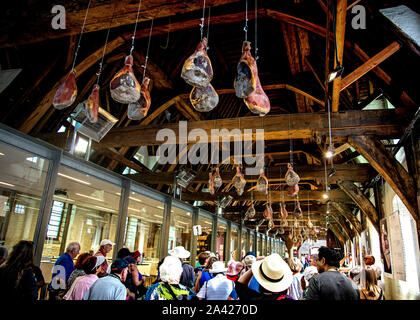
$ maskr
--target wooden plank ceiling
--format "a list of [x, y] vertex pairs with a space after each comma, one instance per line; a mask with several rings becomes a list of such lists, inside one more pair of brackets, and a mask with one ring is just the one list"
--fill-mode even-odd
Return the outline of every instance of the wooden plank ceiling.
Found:
[[[364, 196], [360, 188], [368, 184], [378, 172], [391, 182], [395, 174], [407, 174], [401, 166], [387, 174], [381, 161], [393, 161], [382, 141], [401, 137], [420, 100], [418, 89], [404, 77], [418, 61], [418, 56], [407, 46], [402, 46], [397, 35], [383, 32], [375, 14], [378, 8], [396, 6], [400, 1], [388, 1], [380, 5], [376, 1], [318, 0], [256, 1], [249, 1], [248, 16], [245, 11], [245, 0], [206, 0], [206, 7], [211, 9], [208, 53], [214, 69], [213, 85], [220, 97], [219, 105], [211, 112], [201, 113], [194, 110], [189, 100], [190, 87], [180, 78], [183, 62], [194, 50], [200, 39], [199, 25], [204, 1], [143, 0], [135, 39], [134, 72], [140, 80], [146, 59], [150, 22], [154, 19], [146, 75], [151, 78], [152, 105], [146, 118], [140, 121], [127, 119], [127, 106], [113, 101], [109, 93], [109, 81], [122, 66], [128, 52], [139, 2], [124, 0], [92, 1], [76, 64], [79, 93], [76, 103], [61, 112], [51, 106], [54, 94], [70, 70], [87, 3], [79, 1], [64, 1], [67, 17], [65, 30], [51, 29], [51, 8], [60, 1], [30, 1], [25, 10], [10, 4], [0, 25], [0, 43], [0, 62], [3, 69], [22, 68], [22, 73], [0, 96], [0, 100], [5, 107], [0, 111], [0, 121], [23, 132], [41, 138], [65, 149], [69, 148], [72, 127], [67, 120], [75, 106], [89, 96], [104, 49], [107, 30], [111, 28], [106, 50], [101, 81], [101, 106], [120, 120], [101, 142], [93, 144], [90, 160], [121, 174], [127, 166], [137, 172], [128, 176], [164, 192], [172, 192], [174, 178], [182, 170], [193, 170], [198, 174], [182, 194], [182, 199], [191, 202], [198, 201], [204, 209], [215, 211], [221, 198], [231, 195], [233, 199], [222, 215], [229, 219], [240, 222], [252, 200], [257, 208], [256, 218], [245, 220], [245, 225], [253, 228], [260, 221], [267, 197], [255, 191], [256, 176], [246, 176], [247, 182], [243, 196], [236, 195], [231, 183], [234, 172], [233, 157], [218, 165], [224, 182], [213, 197], [207, 190], [208, 173], [216, 167], [210, 164], [171, 164], [150, 166], [133, 157], [143, 145], [148, 156], [155, 157], [158, 144], [155, 137], [159, 129], [170, 128], [177, 132], [179, 121], [188, 121], [189, 129], [265, 129], [264, 161], [270, 185], [269, 197], [275, 211], [273, 233], [279, 226], [278, 202], [285, 201], [289, 212], [293, 212], [299, 199], [305, 215], [299, 219], [302, 227], [311, 215], [315, 224], [320, 228], [326, 225], [327, 208], [332, 217], [330, 227], [340, 241], [361, 232], [362, 226], [353, 214], [360, 209], [377, 227], [378, 219], [376, 208]], [[253, 116], [241, 100], [236, 97], [233, 88], [233, 81], [241, 52], [246, 16], [253, 55], [256, 39], [258, 46], [258, 67], [261, 83], [271, 102], [271, 112], [263, 118]], [[330, 145], [326, 95], [330, 99], [333, 112], [331, 118], [332, 142], [336, 152], [333, 162], [327, 160], [327, 171], [336, 170], [328, 180], [330, 198], [325, 200], [325, 150]], [[290, 198], [285, 191], [284, 175], [291, 158], [301, 179], [299, 198]], [[357, 3], [364, 5], [371, 14], [367, 31], [351, 29], [351, 7]], [[392, 186], [407, 204], [418, 222], [418, 207], [411, 202], [414, 194], [402, 189], [408, 184], [396, 183]], [[337, 66], [335, 46], [340, 64], [345, 66], [343, 75], [332, 83], [325, 83], [325, 73]], [[396, 109], [364, 111], [360, 110], [376, 99], [385, 109], [392, 104]], [[294, 221], [291, 214], [284, 238]], [[62, 125], [67, 128], [66, 133], [56, 133]], [[258, 230], [267, 231], [267, 223], [263, 223]], [[368, 163], [359, 163], [361, 153]], [[370, 154], [368, 147], [379, 149]], [[326, 53], [327, 37], [330, 50]], [[331, 2], [338, 10], [332, 11]], [[338, 26], [333, 29], [333, 18]], [[208, 10], [206, 10], [206, 34]]]

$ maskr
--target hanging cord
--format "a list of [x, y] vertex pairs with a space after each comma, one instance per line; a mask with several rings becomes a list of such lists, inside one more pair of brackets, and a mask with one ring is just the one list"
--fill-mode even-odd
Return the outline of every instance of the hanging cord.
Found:
[[332, 9], [333, 24], [334, 36], [335, 55], [336, 57], [337, 67], [341, 67], [341, 64], [338, 58], [337, 44], [336, 35], [336, 8], [334, 4], [334, 1], [331, 1]]
[[130, 55], [131, 55], [134, 49], [134, 45], [136, 32], [138, 23], [139, 16], [141, 5], [141, 0], [139, 2], [137, 14], [135, 25], [135, 26], [132, 38], [132, 42], [130, 51]]
[[116, 6], [116, 2], [114, 5], [113, 14], [110, 23], [107, 33], [106, 37], [103, 51], [101, 61], [99, 64], [99, 69], [97, 73], [97, 80], [96, 84], [99, 85], [99, 81], [103, 66], [103, 63], [107, 45], [111, 28], [115, 13]]
[[78, 44], [76, 48], [76, 50], [71, 70], [75, 70], [74, 69], [75, 66], [76, 60], [80, 46], [81, 40], [84, 32], [84, 28], [86, 23], [87, 18], [89, 9], [91, 4], [91, 0], [89, 0], [88, 6], [86, 10], [86, 15], [85, 13], [84, 21], [83, 23], [81, 32], [79, 37]]
[[246, 10], [245, 14], [246, 12], [245, 26], [243, 30], [245, 31], [245, 41], [247, 41], [248, 25], [248, 0], [246, 0]]
[[327, 170], [327, 166], [326, 159], [324, 159], [325, 177], [326, 190], [327, 198], [327, 204], [326, 221], [326, 228], [328, 228], [329, 220], [329, 190], [328, 183]]
[[[160, 45], [160, 48], [163, 48], [161, 49], [166, 50], [168, 48], [170, 35], [170, 28], [168, 28], [168, 32], [167, 36], [166, 45], [164, 46]], [[169, 16], [169, 25], [171, 25], [171, 20]]]
[[290, 148], [289, 152], [290, 154], [290, 163], [293, 168], [293, 144], [290, 132], [290, 128], [291, 124], [290, 119], [291, 116], [289, 112], [289, 118], [288, 116], [289, 124], [289, 129], [288, 127], [289, 133], [288, 131], [289, 136], [289, 140]]
[[[331, 121], [330, 101], [329, 98], [327, 102], [328, 112], [329, 130], [329, 147], [331, 152], [333, 152], [332, 142], [332, 138]], [[331, 158], [331, 166], [333, 170], [334, 168], [333, 155]]]
[[201, 24], [199, 24], [200, 28], [201, 40], [203, 39], [204, 23], [205, 17], [205, 5], [206, 1], [204, 0], [203, 3], [203, 14], [201, 20]]
[[210, 23], [211, 7], [209, 7], [208, 21], [207, 32], [207, 46], [206, 51], [210, 50], [209, 49], [208, 42], [209, 44], [209, 35]]
[[146, 72], [147, 64], [149, 56], [148, 57], [150, 45], [152, 32], [154, 19], [152, 17], [151, 27], [150, 27], [148, 43], [146, 54], [145, 60], [145, 64], [141, 66], [145, 67], [144, 68], [143, 73], [143, 80], [142, 78], [143, 82], [146, 74]]
[[259, 58], [258, 53], [257, 36], [257, 14], [257, 0], [255, 0], [255, 44], [254, 42], [255, 51], [254, 58], [256, 62]]

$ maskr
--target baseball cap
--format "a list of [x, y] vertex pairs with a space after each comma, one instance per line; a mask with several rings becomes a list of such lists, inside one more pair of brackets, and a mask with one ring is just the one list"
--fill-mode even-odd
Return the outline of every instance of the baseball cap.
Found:
[[128, 261], [124, 260], [126, 259], [117, 258], [111, 265], [111, 273], [119, 273], [124, 269], [128, 267], [129, 265]]
[[110, 245], [114, 245], [116, 244], [108, 239], [105, 239], [101, 241], [100, 246], [104, 246], [108, 244]]

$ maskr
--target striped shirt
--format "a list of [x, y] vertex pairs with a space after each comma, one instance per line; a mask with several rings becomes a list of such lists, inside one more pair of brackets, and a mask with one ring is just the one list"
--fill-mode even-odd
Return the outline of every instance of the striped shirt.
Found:
[[221, 274], [217, 274], [215, 277], [207, 281], [201, 288], [197, 295], [197, 297], [208, 300], [227, 300], [229, 296], [233, 294], [235, 290], [235, 285], [233, 281], [228, 279], [225, 275]]

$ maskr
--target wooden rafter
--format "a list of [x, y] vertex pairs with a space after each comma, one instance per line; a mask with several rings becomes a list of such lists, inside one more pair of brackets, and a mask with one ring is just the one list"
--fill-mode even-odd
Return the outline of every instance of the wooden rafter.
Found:
[[[344, 52], [346, 19], [347, 5], [347, 0], [337, 0], [336, 17], [336, 30], [335, 30], [337, 53], [334, 57], [334, 69], [338, 67], [338, 62], [343, 66], [343, 57]], [[338, 112], [339, 106], [340, 93], [341, 85], [341, 76], [336, 78], [333, 82], [331, 112]]]
[[405, 169], [385, 147], [380, 140], [374, 137], [366, 136], [354, 136], [349, 138], [349, 142], [375, 169], [385, 180], [399, 197], [410, 212], [414, 220], [418, 223], [419, 221], [416, 193], [416, 186], [414, 180]]
[[[348, 135], [374, 134], [380, 136], [385, 136], [389, 138], [401, 136], [401, 123], [404, 123], [404, 115], [401, 109], [398, 113], [393, 109], [387, 110], [379, 110], [349, 111], [341, 113], [335, 113], [331, 115], [331, 133], [334, 138], [341, 141], [346, 140]], [[243, 131], [244, 128], [254, 130], [264, 128], [264, 141], [275, 140], [288, 140], [291, 134], [294, 139], [310, 139], [316, 134], [327, 135], [329, 126], [328, 121], [328, 115], [324, 113], [320, 113], [306, 114], [302, 114], [280, 115], [265, 117], [263, 126], [259, 117], [251, 117], [241, 118], [240, 126]], [[153, 145], [159, 145], [165, 142], [156, 140], [157, 133], [162, 129], [171, 129], [177, 135], [179, 131], [179, 123], [171, 124], [148, 126], [132, 126], [125, 128], [119, 128], [111, 129], [109, 133], [102, 139], [101, 144], [105, 146], [119, 147], [126, 146]], [[188, 131], [195, 129], [203, 129], [210, 138], [211, 132], [214, 128], [232, 130], [240, 127], [238, 119], [221, 119], [219, 120], [195, 121], [188, 122]], [[255, 134], [247, 136], [242, 133], [243, 139], [255, 139]], [[291, 130], [288, 130], [290, 120], [290, 126]]]
[[355, 184], [351, 181], [339, 181], [338, 184], [343, 191], [350, 197], [351, 197], [358, 206], [362, 212], [366, 215], [372, 223], [377, 231], [379, 232], [379, 217], [375, 207], [371, 202]]
[[349, 208], [344, 204], [336, 202], [331, 202], [332, 206], [348, 221], [350, 222], [356, 232], [360, 235], [362, 231], [363, 230], [362, 225], [359, 220], [355, 217]]

